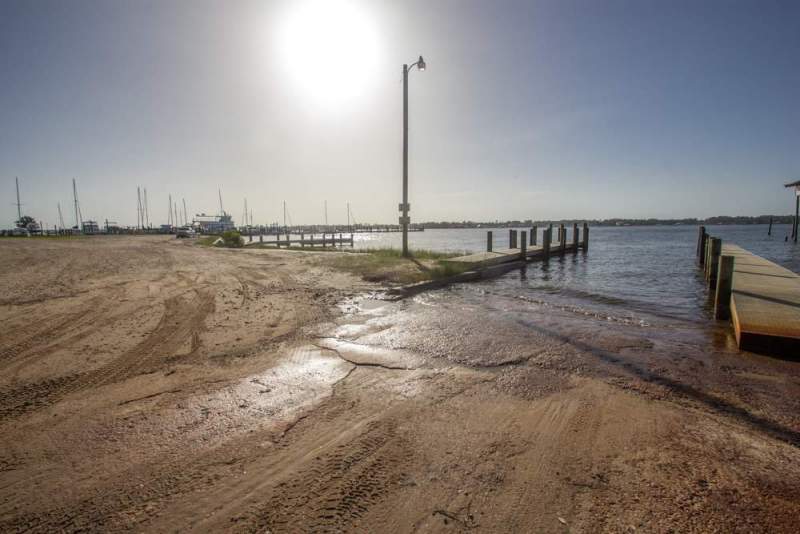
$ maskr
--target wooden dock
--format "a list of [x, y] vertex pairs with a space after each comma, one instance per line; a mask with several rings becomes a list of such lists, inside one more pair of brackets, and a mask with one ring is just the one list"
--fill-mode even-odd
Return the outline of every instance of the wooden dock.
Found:
[[[447, 263], [466, 265], [471, 268], [478, 269], [486, 268], [505, 263], [523, 260], [528, 261], [546, 260], [551, 256], [556, 256], [588, 249], [588, 226], [584, 223], [582, 235], [577, 224], [573, 224], [572, 236], [568, 236], [568, 230], [562, 225], [554, 229], [552, 225], [541, 230], [541, 245], [537, 245], [538, 237], [538, 231], [536, 226], [527, 231], [509, 230], [509, 247], [498, 249], [493, 248], [494, 235], [492, 231], [487, 232], [487, 251], [448, 259]], [[557, 230], [557, 238], [553, 239], [553, 230]]]
[[800, 275], [733, 244], [724, 243], [705, 234], [705, 229], [701, 227], [698, 245], [698, 256], [711, 286], [715, 301], [715, 314], [719, 319], [731, 319], [739, 349], [800, 359]]
[[340, 233], [336, 234], [328, 234], [324, 233], [317, 237], [313, 233], [308, 236], [301, 233], [299, 238], [292, 239], [290, 235], [285, 235], [282, 240], [280, 235], [276, 235], [274, 240], [265, 240], [263, 235], [256, 236], [255, 240], [253, 235], [245, 239], [244, 246], [255, 245], [261, 245], [279, 247], [289, 247], [293, 246], [308, 247], [323, 247], [346, 246], [354, 247], [354, 242], [353, 233], [348, 236]]

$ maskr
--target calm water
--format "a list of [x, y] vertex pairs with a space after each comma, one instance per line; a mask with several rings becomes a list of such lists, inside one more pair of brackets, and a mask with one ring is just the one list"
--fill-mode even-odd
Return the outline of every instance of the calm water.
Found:
[[[662, 227], [595, 227], [590, 230], [589, 254], [568, 254], [561, 258], [552, 259], [548, 264], [532, 263], [523, 272], [514, 271], [498, 279], [460, 288], [466, 298], [476, 292], [484, 297], [489, 294], [502, 298], [513, 298], [555, 306], [577, 313], [606, 316], [607, 320], [648, 324], [670, 320], [692, 320], [708, 316], [707, 289], [697, 267], [695, 255], [697, 228], [686, 226], [666, 226]], [[736, 244], [796, 272], [800, 272], [800, 247], [783, 240], [791, 228], [787, 225], [773, 226], [772, 237], [767, 237], [767, 226], [710, 226], [709, 234]], [[450, 251], [479, 251], [485, 249], [486, 231], [477, 229], [456, 229], [452, 230], [429, 230], [409, 235], [411, 247]], [[356, 236], [356, 247], [400, 246], [401, 234], [361, 234]], [[508, 229], [496, 229], [494, 233], [495, 247], [507, 246]]]

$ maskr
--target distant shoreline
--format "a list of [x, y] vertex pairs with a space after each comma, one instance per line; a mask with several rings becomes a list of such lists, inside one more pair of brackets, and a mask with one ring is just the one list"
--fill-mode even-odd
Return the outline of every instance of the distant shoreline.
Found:
[[416, 225], [428, 229], [453, 229], [508, 228], [565, 224], [582, 223], [586, 222], [589, 226], [618, 227], [641, 226], [694, 226], [705, 225], [709, 226], [732, 225], [769, 225], [772, 218], [772, 225], [779, 225], [792, 224], [793, 215], [766, 215], [765, 216], [747, 217], [718, 216], [705, 219], [611, 219], [595, 220], [579, 219], [507, 221], [499, 222], [476, 222], [472, 221], [456, 222], [423, 222]]

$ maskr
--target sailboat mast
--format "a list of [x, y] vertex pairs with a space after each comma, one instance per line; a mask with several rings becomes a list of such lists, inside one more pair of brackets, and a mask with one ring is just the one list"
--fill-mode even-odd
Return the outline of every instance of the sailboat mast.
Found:
[[16, 193], [17, 203], [16, 203], [18, 211], [18, 221], [22, 219], [21, 212], [21, 205], [19, 189], [19, 181], [17, 176], [16, 178]]
[[148, 229], [150, 227], [149, 214], [149, 205], [147, 197], [147, 191], [145, 187], [144, 190], [144, 207], [145, 217]]
[[73, 183], [73, 187], [74, 205], [75, 213], [76, 227], [79, 232], [81, 231], [81, 222], [79, 217], [78, 200], [77, 194], [76, 183], [74, 177], [72, 181]]

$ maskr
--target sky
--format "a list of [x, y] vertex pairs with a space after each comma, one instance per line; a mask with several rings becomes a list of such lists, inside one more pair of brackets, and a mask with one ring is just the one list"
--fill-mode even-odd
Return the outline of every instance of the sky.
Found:
[[71, 1], [3, 0], [0, 13], [0, 227], [11, 227], [16, 217], [14, 178], [19, 177], [24, 212], [54, 226], [60, 202], [67, 226], [74, 224], [71, 179], [76, 179], [83, 218], [136, 224], [136, 186], [147, 188], [152, 223], [166, 223], [168, 195], [192, 213], [218, 213], [220, 188], [225, 209], [241, 222], [245, 197], [257, 223], [282, 221], [284, 200], [293, 224], [322, 224], [326, 200], [330, 224], [346, 222], [348, 201], [356, 222], [396, 223], [402, 192], [402, 67], [423, 55], [428, 68], [409, 73], [409, 196], [412, 222], [440, 220], [578, 219], [780, 214], [792, 213], [794, 197], [782, 184], [800, 177], [800, 2], [643, 0], [605, 1], [349, 0], [213, 1], [201, 0]]

